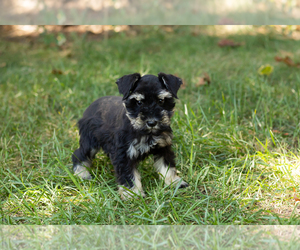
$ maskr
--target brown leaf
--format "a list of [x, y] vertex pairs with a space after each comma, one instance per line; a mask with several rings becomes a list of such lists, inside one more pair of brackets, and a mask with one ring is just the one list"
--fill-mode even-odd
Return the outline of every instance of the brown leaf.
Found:
[[300, 63], [298, 63], [300, 62], [296, 63], [288, 56], [283, 57], [275, 56], [275, 61], [279, 62], [283, 62], [287, 65], [293, 67], [300, 67]]
[[233, 48], [238, 47], [242, 45], [242, 43], [237, 43], [232, 40], [227, 39], [223, 39], [219, 41], [218, 44], [219, 47], [231, 47]]
[[197, 87], [204, 85], [207, 83], [209, 85], [211, 81], [210, 79], [210, 75], [209, 77], [208, 73], [204, 72], [202, 77], [199, 77], [199, 80], [196, 84]]
[[0, 68], [2, 68], [6, 66], [6, 63], [4, 62], [0, 64]]
[[272, 131], [273, 133], [277, 133], [280, 134], [281, 132], [281, 131], [274, 129]]
[[276, 129], [272, 129], [272, 131], [275, 135], [275, 132], [277, 134], [281, 134], [285, 136], [288, 136], [289, 134], [290, 133], [285, 133], [282, 131]]
[[297, 196], [295, 188], [293, 188], [294, 192], [294, 200], [296, 201], [300, 201], [300, 200]]
[[60, 75], [64, 73], [60, 70], [56, 69], [52, 69], [52, 74], [57, 75], [59, 74]]

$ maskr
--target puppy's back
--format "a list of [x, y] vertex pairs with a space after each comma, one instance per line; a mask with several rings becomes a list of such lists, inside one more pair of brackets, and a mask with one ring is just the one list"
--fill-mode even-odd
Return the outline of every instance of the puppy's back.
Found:
[[94, 117], [101, 118], [102, 122], [105, 124], [109, 125], [118, 124], [121, 119], [124, 115], [125, 113], [125, 109], [122, 102], [122, 97], [116, 96], [106, 96], [98, 99], [91, 104], [85, 111], [83, 115], [83, 118], [90, 118]]

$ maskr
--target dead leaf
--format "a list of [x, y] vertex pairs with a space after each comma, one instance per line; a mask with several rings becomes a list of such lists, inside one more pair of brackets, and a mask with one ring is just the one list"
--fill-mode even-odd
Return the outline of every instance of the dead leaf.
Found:
[[294, 200], [296, 201], [300, 201], [300, 200], [297, 196], [295, 188], [293, 188], [294, 192]]
[[274, 129], [272, 131], [273, 133], [277, 133], [280, 134], [281, 132], [281, 131]]
[[300, 62], [296, 63], [288, 56], [283, 57], [275, 56], [275, 61], [279, 62], [283, 62], [289, 66], [293, 67], [297, 67], [300, 68], [300, 63], [298, 63]]
[[60, 70], [56, 69], [52, 69], [52, 74], [56, 75], [60, 74], [58, 75], [62, 75], [64, 73]]
[[208, 73], [204, 72], [202, 77], [199, 77], [199, 80], [196, 84], [197, 87], [204, 85], [207, 83], [209, 85], [211, 83], [210, 76], [209, 77]]
[[223, 39], [219, 41], [218, 44], [219, 47], [229, 47], [233, 48], [238, 47], [242, 45], [242, 43], [238, 43], [233, 41], [234, 40], [225, 39]]
[[294, 64], [294, 63], [290, 57], [289, 56], [285, 56], [284, 58], [276, 56], [274, 57], [275, 61], [279, 62], [283, 62], [287, 64], [289, 66], [293, 66]]
[[0, 68], [2, 68], [6, 66], [6, 63], [4, 62], [0, 64]]
[[278, 130], [274, 129], [271, 131], [275, 134], [281, 134], [285, 136], [288, 136], [290, 134], [288, 133], [283, 133], [285, 132]]

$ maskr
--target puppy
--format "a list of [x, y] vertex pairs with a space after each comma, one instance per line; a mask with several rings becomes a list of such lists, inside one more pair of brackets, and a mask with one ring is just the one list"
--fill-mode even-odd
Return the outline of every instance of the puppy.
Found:
[[91, 166], [95, 154], [102, 148], [105, 153], [109, 156], [114, 167], [121, 197], [125, 199], [132, 196], [134, 193], [144, 196], [144, 192], [141, 183], [141, 177], [137, 169], [138, 163], [146, 158], [151, 153], [154, 157], [154, 166], [167, 185], [174, 183], [180, 182], [180, 188], [189, 186], [176, 175], [175, 160], [175, 156], [172, 150], [172, 130], [170, 126], [170, 120], [172, 116], [178, 89], [182, 83], [181, 79], [175, 76], [159, 72], [158, 77], [153, 75], [146, 75], [142, 77], [137, 73], [134, 74], [126, 75], [117, 80], [118, 90], [124, 97], [110, 96], [103, 97], [93, 102], [86, 110], [78, 123], [80, 138], [80, 148], [75, 151], [72, 156], [74, 174], [84, 179], [92, 179], [88, 170]]

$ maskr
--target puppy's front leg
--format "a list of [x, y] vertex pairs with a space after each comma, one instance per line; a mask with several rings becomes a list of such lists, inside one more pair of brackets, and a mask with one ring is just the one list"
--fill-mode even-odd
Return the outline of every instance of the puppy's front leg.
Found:
[[[154, 155], [154, 165], [155, 169], [159, 172], [160, 176], [165, 182], [166, 185], [171, 185], [169, 184], [180, 182], [181, 178], [177, 176], [175, 164], [175, 155], [171, 148], [171, 146], [166, 146], [168, 147], [160, 148]], [[182, 180], [179, 188], [184, 188], [188, 186], [188, 185], [189, 184]]]
[[[117, 180], [119, 184], [119, 192], [121, 196], [121, 198], [125, 200], [125, 199], [130, 198], [133, 196], [132, 192], [137, 194], [140, 195], [145, 196], [142, 186], [141, 182], [141, 178], [140, 174], [136, 168], [137, 164], [137, 162], [130, 160], [126, 157], [121, 158], [119, 154], [117, 159], [111, 159], [115, 169], [116, 173]], [[125, 188], [129, 189], [130, 191], [126, 190]]]

